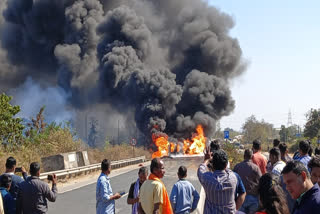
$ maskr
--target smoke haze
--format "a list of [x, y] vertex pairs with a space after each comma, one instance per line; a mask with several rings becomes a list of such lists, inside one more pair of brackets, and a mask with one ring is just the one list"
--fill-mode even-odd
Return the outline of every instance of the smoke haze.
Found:
[[[7, 92], [11, 90], [16, 103], [30, 110], [23, 114], [27, 115], [39, 110], [34, 106], [30, 106], [30, 102], [53, 106], [47, 109], [53, 120], [75, 120], [76, 125], [83, 134], [84, 113], [97, 114], [102, 118], [101, 113], [107, 116], [100, 123], [106, 130], [106, 134], [113, 132], [111, 126], [116, 127], [113, 115], [118, 115], [123, 120], [137, 128], [147, 139], [152, 132], [165, 133], [174, 138], [188, 138], [198, 124], [202, 124], [206, 135], [210, 137], [214, 134], [216, 121], [232, 112], [235, 107], [235, 103], [231, 96], [230, 81], [244, 72], [246, 68], [239, 42], [228, 34], [234, 23], [230, 16], [200, 0], [62, 0], [6, 0], [0, 2], [1, 15], [0, 20], [0, 90]], [[28, 93], [33, 94], [35, 100], [28, 100]]]

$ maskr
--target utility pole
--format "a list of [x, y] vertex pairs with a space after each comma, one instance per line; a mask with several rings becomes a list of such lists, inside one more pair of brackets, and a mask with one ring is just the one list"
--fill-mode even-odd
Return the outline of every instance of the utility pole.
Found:
[[87, 121], [88, 123], [87, 118], [87, 111], [85, 114], [85, 139], [88, 144], [88, 138], [87, 125]]
[[288, 115], [287, 128], [288, 128], [292, 126], [293, 125], [292, 120], [292, 116], [291, 111], [290, 109]]
[[118, 120], [118, 145], [120, 145], [119, 138], [119, 132], [120, 134], [119, 129], [119, 118]]

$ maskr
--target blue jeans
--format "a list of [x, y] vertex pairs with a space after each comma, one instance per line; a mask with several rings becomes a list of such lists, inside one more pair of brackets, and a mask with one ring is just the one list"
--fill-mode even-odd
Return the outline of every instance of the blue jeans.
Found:
[[245, 200], [240, 209], [238, 210], [244, 212], [247, 214], [251, 214], [256, 212], [259, 206], [259, 200], [257, 196], [250, 195], [246, 195]]

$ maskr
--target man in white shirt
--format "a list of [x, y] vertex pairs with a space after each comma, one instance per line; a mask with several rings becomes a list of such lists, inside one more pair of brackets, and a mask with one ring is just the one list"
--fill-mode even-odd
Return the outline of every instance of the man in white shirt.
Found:
[[275, 147], [269, 151], [269, 159], [272, 165], [272, 173], [277, 175], [280, 176], [283, 169], [286, 165], [286, 163], [281, 160], [281, 154], [279, 148]]

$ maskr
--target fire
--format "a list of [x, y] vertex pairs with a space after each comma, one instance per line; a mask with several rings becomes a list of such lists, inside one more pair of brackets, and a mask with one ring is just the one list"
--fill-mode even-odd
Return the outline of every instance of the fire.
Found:
[[167, 156], [168, 154], [168, 146], [169, 148], [168, 136], [161, 136], [159, 137], [154, 134], [152, 135], [153, 141], [158, 148], [158, 151], [153, 153], [152, 156], [152, 158], [159, 157]]
[[206, 138], [204, 135], [203, 127], [200, 125], [198, 125], [196, 129], [197, 133], [194, 133], [192, 138], [193, 139], [189, 140], [190, 139], [184, 140], [184, 153], [187, 154], [199, 154], [203, 152], [206, 146]]
[[[196, 129], [196, 133], [193, 134], [191, 140], [189, 139], [184, 140], [182, 149], [183, 149], [184, 154], [188, 154], [192, 155], [195, 154], [199, 154], [203, 152], [206, 146], [206, 138], [204, 135], [203, 127], [199, 124]], [[172, 154], [172, 152], [177, 151], [179, 152], [181, 148], [180, 148], [179, 144], [176, 144], [168, 141], [168, 136], [157, 136], [156, 134], [152, 134], [152, 139], [154, 143], [158, 148], [158, 151], [152, 154], [152, 158], [159, 157], [167, 156], [169, 154], [169, 150]]]
[[170, 150], [172, 154], [175, 150], [175, 144], [174, 143], [170, 143]]

